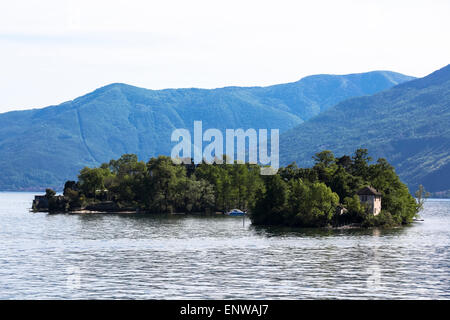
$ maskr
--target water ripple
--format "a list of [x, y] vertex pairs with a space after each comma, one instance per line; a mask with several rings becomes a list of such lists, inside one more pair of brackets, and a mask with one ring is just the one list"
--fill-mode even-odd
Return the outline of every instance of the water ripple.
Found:
[[0, 298], [5, 299], [221, 299], [361, 299], [450, 299], [450, 201], [428, 201], [422, 215], [425, 221], [408, 227], [390, 230], [291, 230], [276, 228], [258, 228], [251, 226], [248, 219], [243, 227], [241, 218], [225, 217], [176, 217], [132, 215], [54, 215], [27, 212], [33, 195], [28, 193], [0, 193]]

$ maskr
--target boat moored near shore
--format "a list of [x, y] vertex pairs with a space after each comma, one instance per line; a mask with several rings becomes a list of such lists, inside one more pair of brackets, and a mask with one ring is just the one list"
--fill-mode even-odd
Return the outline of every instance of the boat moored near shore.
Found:
[[238, 209], [232, 209], [232, 210], [225, 213], [225, 215], [232, 216], [243, 216], [247, 213]]

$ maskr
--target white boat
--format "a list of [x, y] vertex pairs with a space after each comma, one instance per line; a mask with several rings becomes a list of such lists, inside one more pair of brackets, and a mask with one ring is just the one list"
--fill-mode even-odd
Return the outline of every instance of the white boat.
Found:
[[230, 211], [225, 213], [225, 215], [234, 216], [241, 216], [245, 215], [245, 212], [242, 211], [238, 209], [233, 209]]

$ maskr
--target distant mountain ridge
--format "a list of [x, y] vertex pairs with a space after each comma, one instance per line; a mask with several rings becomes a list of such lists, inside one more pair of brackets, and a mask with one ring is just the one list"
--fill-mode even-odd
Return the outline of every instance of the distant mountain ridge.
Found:
[[450, 65], [449, 65], [425, 77], [400, 84], [388, 90], [369, 96], [348, 99], [280, 136], [280, 159], [284, 165], [295, 160], [299, 165], [306, 166], [311, 164], [314, 153], [326, 149], [334, 151], [337, 155], [348, 154], [359, 147], [366, 147], [374, 158], [384, 157], [393, 164], [403, 181], [407, 183], [412, 192], [422, 183], [428, 190], [436, 193], [450, 190]]
[[376, 71], [361, 74], [339, 75], [319, 75], [306, 77], [296, 82], [265, 87], [228, 87], [216, 89], [178, 89], [150, 90], [117, 83], [100, 88], [88, 94], [62, 104], [41, 109], [9, 112], [0, 115], [0, 190], [40, 189], [48, 186], [61, 188], [65, 180], [75, 178], [78, 171], [85, 166], [94, 166], [126, 153], [135, 153], [143, 160], [161, 154], [170, 154], [171, 147], [170, 136], [175, 128], [192, 128], [194, 120], [202, 120], [204, 129], [215, 128], [222, 130], [229, 128], [276, 128], [283, 132], [298, 125], [341, 101], [353, 97], [373, 94], [414, 78], [389, 71]]

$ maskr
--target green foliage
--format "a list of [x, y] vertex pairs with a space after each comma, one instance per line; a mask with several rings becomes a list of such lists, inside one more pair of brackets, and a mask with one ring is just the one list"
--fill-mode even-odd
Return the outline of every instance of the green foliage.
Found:
[[419, 212], [424, 209], [423, 208], [424, 202], [425, 202], [427, 198], [429, 198], [431, 194], [425, 190], [424, 186], [423, 185], [419, 185], [419, 187], [417, 191], [416, 190], [415, 195], [417, 203], [417, 211]]
[[286, 183], [279, 174], [265, 177], [265, 193], [259, 196], [253, 208], [251, 217], [254, 224], [275, 225], [283, 225], [295, 227], [310, 227], [325, 226], [330, 223], [332, 219], [339, 201], [339, 197], [328, 187], [323, 182], [305, 182], [300, 179], [292, 179]]
[[[98, 200], [107, 200], [115, 202], [120, 207], [134, 207], [157, 213], [227, 211], [234, 208], [250, 211], [252, 222], [257, 225], [282, 225], [296, 227], [321, 227], [342, 223], [361, 223], [366, 226], [380, 225], [389, 226], [411, 222], [420, 207], [409, 193], [407, 187], [402, 183], [391, 165], [384, 159], [380, 159], [375, 163], [371, 163], [366, 149], [358, 149], [352, 157], [348, 156], [336, 158], [332, 152], [327, 150], [315, 155], [316, 163], [312, 168], [299, 168], [294, 164], [281, 168], [276, 175], [260, 176], [260, 166], [247, 164], [175, 164], [170, 157], [162, 156], [152, 158], [146, 163], [138, 160], [137, 156], [129, 154], [96, 168], [83, 168], [80, 173], [79, 182], [69, 181], [65, 184], [64, 194], [71, 207], [80, 207], [83, 203]], [[382, 193], [382, 213], [375, 218], [360, 201], [356, 193], [362, 186], [371, 185]], [[336, 213], [339, 205], [345, 207], [345, 212]]]
[[186, 178], [177, 185], [177, 188], [175, 200], [175, 205], [176, 209], [180, 211], [193, 212], [199, 212], [204, 211], [209, 212], [214, 208], [215, 200], [215, 195], [214, 188], [212, 184], [205, 180], [197, 180], [194, 175]]
[[97, 192], [101, 192], [105, 189], [104, 182], [105, 177], [111, 174], [108, 169], [103, 167], [97, 168], [92, 168], [84, 167], [80, 172], [79, 177], [78, 175], [80, 188], [85, 195], [94, 197], [95, 200]]
[[376, 216], [371, 215], [367, 215], [363, 221], [362, 224], [363, 227], [392, 227], [397, 226], [401, 223], [397, 217], [397, 219], [392, 216], [389, 212], [383, 211], [381, 213]]
[[[314, 167], [310, 169], [300, 169], [294, 164], [281, 169], [277, 176], [265, 179], [266, 195], [259, 197], [252, 211], [252, 219], [255, 224], [276, 224], [292, 226], [325, 226], [331, 224], [354, 223], [361, 223], [365, 226], [389, 226], [410, 223], [417, 214], [419, 207], [405, 185], [401, 182], [393, 167], [384, 159], [380, 158], [376, 163], [372, 164], [367, 149], [358, 149], [352, 157], [345, 155], [340, 158], [336, 159], [331, 151], [327, 150], [316, 154]], [[382, 193], [382, 213], [374, 217], [360, 201], [356, 194], [363, 186], [372, 186]], [[336, 210], [340, 200], [346, 211], [343, 215], [336, 215]], [[277, 197], [288, 197], [286, 202], [279, 201]], [[272, 190], [276, 192], [267, 193]]]
[[371, 185], [382, 193], [382, 205], [383, 211], [390, 213], [397, 223], [410, 223], [418, 212], [416, 202], [409, 192], [407, 185], [403, 184], [393, 168], [385, 159], [381, 158], [376, 162], [378, 163], [369, 166], [366, 174]]
[[175, 203], [177, 203], [177, 199], [180, 195], [180, 189], [179, 184], [184, 182], [186, 178], [186, 170], [184, 166], [174, 164], [170, 158], [171, 157], [161, 156], [157, 158], [153, 158], [147, 163], [148, 173], [148, 177], [146, 181], [146, 185], [149, 192], [148, 193], [146, 198], [147, 206], [158, 212], [173, 212], [175, 208]]
[[56, 194], [56, 192], [52, 189], [48, 188], [47, 187], [45, 196], [48, 200], [49, 199], [53, 198]]
[[253, 206], [256, 200], [256, 196], [264, 187], [261, 177], [259, 173], [260, 168], [258, 166], [249, 164], [224, 164], [216, 165], [200, 164], [196, 169], [195, 173], [198, 178], [207, 180], [213, 185], [215, 193], [215, 206], [217, 210], [226, 211], [233, 208], [241, 208], [245, 210]]
[[280, 175], [273, 175], [269, 176], [264, 176], [265, 193], [258, 193], [254, 207], [252, 209], [251, 219], [254, 224], [279, 225], [284, 224], [284, 215], [286, 212], [286, 205], [288, 198], [288, 193], [289, 191], [287, 183], [282, 179]]
[[347, 213], [344, 215], [343, 220], [346, 222], [350, 221], [354, 222], [359, 223], [363, 222], [366, 217], [368, 216], [366, 213], [366, 209], [363, 204], [362, 205], [359, 199], [359, 198], [356, 194], [351, 197], [346, 197], [343, 202], [344, 207], [347, 209]]
[[104, 163], [102, 166], [104, 170], [108, 170], [104, 180], [105, 187], [114, 195], [113, 198], [127, 205], [134, 205], [139, 201], [144, 201], [144, 196], [143, 192], [148, 170], [146, 163], [138, 160], [137, 156], [134, 154], [124, 154], [117, 160], [111, 160], [108, 165]]
[[[303, 226], [310, 227], [325, 226], [330, 224], [335, 213], [340, 197], [322, 182], [306, 183], [300, 180], [291, 180], [291, 195], [290, 204], [288, 211], [295, 217], [289, 225], [296, 226]], [[287, 219], [288, 223], [291, 219]]]
[[173, 163], [170, 157], [162, 156], [152, 158], [146, 163], [139, 161], [136, 155], [126, 154], [117, 160], [112, 160], [107, 164], [103, 164], [98, 168], [85, 168], [81, 170], [78, 183], [68, 181], [65, 187], [65, 196], [69, 199], [71, 206], [76, 207], [85, 202], [91, 202], [97, 200], [109, 200], [115, 202], [121, 207], [135, 207], [157, 213], [176, 212], [210, 212], [214, 210], [226, 211], [232, 208], [239, 208], [246, 210], [255, 204], [257, 193], [265, 188], [259, 173], [259, 166], [247, 164], [232, 164], [215, 165], [201, 164], [197, 166], [193, 164], [185, 165], [178, 165]]

